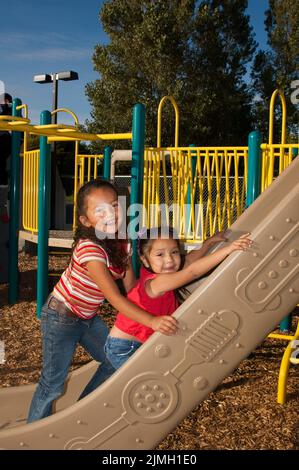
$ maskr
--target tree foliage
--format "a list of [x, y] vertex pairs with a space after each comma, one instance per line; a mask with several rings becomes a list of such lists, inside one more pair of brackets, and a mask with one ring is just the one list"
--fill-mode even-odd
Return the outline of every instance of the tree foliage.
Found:
[[[298, 0], [269, 0], [269, 8], [265, 14], [265, 25], [268, 36], [268, 42], [271, 49], [268, 51], [259, 51], [256, 55], [252, 71], [253, 89], [257, 97], [254, 107], [254, 113], [256, 122], [258, 126], [263, 132], [265, 137], [268, 130], [268, 111], [271, 94], [277, 88], [282, 89], [286, 97], [287, 103], [287, 114], [288, 130], [291, 138], [298, 138], [298, 108], [291, 102], [290, 97], [292, 93], [291, 85], [292, 81], [299, 78], [299, 7]], [[279, 110], [276, 114], [276, 141], [278, 141], [278, 134], [281, 124], [281, 113]]]
[[[256, 45], [246, 12], [247, 0], [112, 0], [104, 2], [100, 14], [100, 20], [110, 40], [108, 44], [97, 44], [93, 58], [95, 70], [99, 73], [99, 78], [88, 85], [86, 91], [92, 106], [92, 119], [87, 122], [88, 130], [94, 132], [123, 132], [131, 129], [131, 116], [133, 103], [140, 102], [146, 106], [146, 139], [148, 145], [156, 145], [157, 110], [160, 99], [166, 95], [173, 95], [179, 105], [181, 118], [180, 131], [180, 146], [194, 143], [198, 145], [243, 144], [247, 141], [247, 134], [251, 129], [250, 98], [248, 88], [244, 81], [245, 67], [252, 58]], [[168, 104], [163, 110], [162, 145], [174, 144], [174, 113]]]

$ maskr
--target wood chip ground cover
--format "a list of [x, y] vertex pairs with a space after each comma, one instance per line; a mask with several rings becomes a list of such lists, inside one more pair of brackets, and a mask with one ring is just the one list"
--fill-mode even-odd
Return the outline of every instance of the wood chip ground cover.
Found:
[[[299, 400], [299, 366], [291, 365], [288, 382], [288, 399], [285, 406], [277, 405], [276, 398], [279, 367], [286, 343], [282, 341], [267, 339], [202, 403], [198, 406], [181, 422], [179, 426], [160, 443], [158, 449], [164, 450], [215, 449], [248, 450], [259, 449], [294, 450], [299, 448], [299, 422], [298, 418]], [[20, 300], [15, 306], [7, 306], [7, 284], [0, 284], [0, 340], [5, 341], [6, 362], [0, 365], [0, 387], [18, 386], [38, 381], [41, 368], [41, 342], [39, 322], [35, 317], [36, 300], [36, 257], [23, 254], [19, 255], [20, 283]], [[66, 256], [51, 256], [50, 261], [50, 270], [59, 273], [64, 269], [68, 260]], [[88, 362], [91, 358], [78, 346], [73, 362], [72, 368], [80, 367]], [[108, 325], [112, 326], [114, 318], [113, 308], [106, 304], [104, 318]], [[299, 316], [296, 310], [293, 319], [294, 326]]]

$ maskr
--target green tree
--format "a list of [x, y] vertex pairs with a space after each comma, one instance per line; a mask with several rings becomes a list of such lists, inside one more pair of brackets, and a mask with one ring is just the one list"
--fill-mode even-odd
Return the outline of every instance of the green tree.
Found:
[[[252, 73], [252, 83], [256, 96], [255, 107], [254, 112], [257, 124], [266, 134], [268, 127], [268, 113], [270, 98], [273, 91], [277, 88], [282, 89], [286, 97], [287, 105], [287, 113], [288, 131], [291, 139], [298, 135], [298, 108], [291, 102], [290, 97], [292, 92], [291, 85], [292, 81], [299, 78], [299, 5], [298, 0], [269, 0], [269, 8], [265, 14], [265, 25], [268, 36], [268, 42], [271, 49], [268, 51], [259, 51], [255, 58]], [[276, 141], [280, 138], [277, 133], [280, 128], [281, 112], [276, 110]]]
[[[269, 107], [271, 95], [277, 86], [275, 78], [275, 69], [273, 61], [273, 56], [272, 52], [259, 50], [255, 57], [253, 67], [251, 72], [252, 86], [252, 93], [255, 97], [253, 104], [253, 110], [252, 110], [255, 127], [261, 131], [263, 137], [263, 141], [268, 141], [269, 119]], [[275, 119], [274, 124], [275, 131], [274, 132], [276, 137], [281, 126], [279, 117]], [[280, 117], [280, 112], [278, 110], [278, 114]]]
[[192, 133], [192, 140], [212, 145], [227, 144], [244, 145], [247, 141], [247, 136], [251, 128], [251, 113], [250, 96], [244, 78], [246, 71], [246, 65], [251, 59], [256, 47], [248, 16], [246, 15], [247, 1], [243, 0], [213, 0], [201, 2], [195, 17], [191, 44], [192, 50], [192, 58], [189, 83], [191, 88], [188, 93], [189, 107], [195, 127], [189, 131]]
[[[108, 44], [96, 46], [93, 58], [95, 70], [99, 72], [99, 79], [87, 85], [86, 91], [92, 106], [92, 119], [86, 123], [90, 132], [123, 132], [131, 128], [131, 112], [133, 104], [141, 101], [147, 108], [147, 144], [156, 145], [157, 110], [160, 99], [165, 95], [173, 95], [179, 105], [181, 117], [180, 134], [180, 145], [186, 145], [190, 143], [215, 145], [232, 143], [236, 144], [243, 143], [251, 126], [251, 120], [248, 90], [243, 80], [246, 63], [251, 60], [255, 47], [252, 32], [246, 12], [247, 0], [209, 0], [198, 2], [191, 0], [111, 0], [104, 3], [100, 13], [100, 19], [110, 40]], [[162, 145], [174, 144], [174, 114], [169, 105], [163, 108]]]
[[[87, 86], [87, 93], [93, 107], [92, 115], [93, 121], [88, 123], [89, 130], [101, 132], [123, 132], [131, 129], [131, 115], [133, 103], [140, 102], [146, 105], [147, 115], [147, 143], [155, 144], [156, 128], [156, 116], [158, 104], [163, 95], [172, 94], [177, 98], [183, 85], [185, 56], [190, 35], [191, 22], [195, 2], [191, 0], [154, 1], [148, 0], [114, 0], [110, 2], [105, 2], [100, 13], [100, 19], [106, 32], [110, 38], [110, 43], [106, 45], [97, 45], [93, 57], [95, 70], [99, 72], [100, 78]], [[167, 112], [163, 124], [166, 129], [170, 130], [169, 119]], [[171, 143], [171, 138], [166, 144]]]

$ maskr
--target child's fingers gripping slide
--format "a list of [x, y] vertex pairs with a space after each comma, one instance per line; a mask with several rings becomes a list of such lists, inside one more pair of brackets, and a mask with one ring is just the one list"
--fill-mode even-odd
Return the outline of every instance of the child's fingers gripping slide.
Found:
[[252, 245], [252, 240], [247, 237], [251, 234], [250, 233], [246, 233], [238, 238], [238, 239], [232, 242], [231, 242], [230, 246], [231, 252], [238, 250], [247, 251]]
[[206, 240], [207, 243], [211, 245], [215, 244], [219, 242], [227, 241], [227, 237], [225, 235], [225, 230], [223, 230], [215, 234]]
[[167, 315], [163, 316], [155, 317], [152, 319], [151, 328], [155, 331], [157, 331], [166, 335], [173, 335], [177, 333], [178, 329], [178, 322], [174, 317]]

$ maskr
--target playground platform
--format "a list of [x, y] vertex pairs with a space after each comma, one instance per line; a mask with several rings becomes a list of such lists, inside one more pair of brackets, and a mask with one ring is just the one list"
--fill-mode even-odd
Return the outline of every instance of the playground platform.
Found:
[[[50, 230], [49, 232], [48, 247], [65, 248], [71, 248], [73, 241], [73, 231], [59, 230]], [[24, 230], [20, 230], [19, 237], [24, 240], [30, 242], [37, 244], [38, 242], [38, 234], [29, 232]]]

